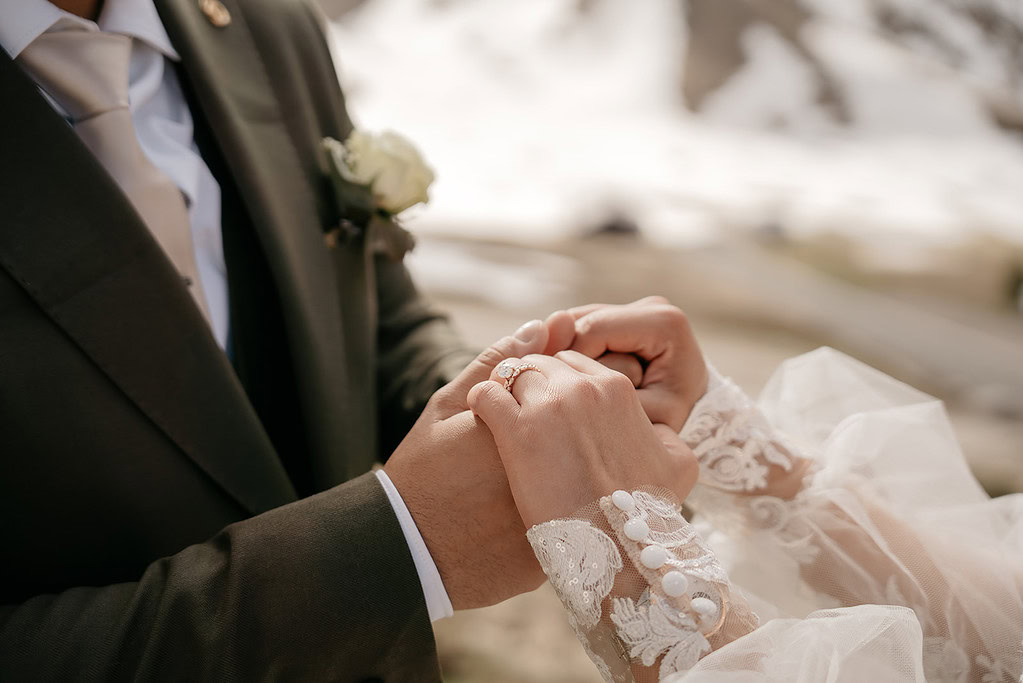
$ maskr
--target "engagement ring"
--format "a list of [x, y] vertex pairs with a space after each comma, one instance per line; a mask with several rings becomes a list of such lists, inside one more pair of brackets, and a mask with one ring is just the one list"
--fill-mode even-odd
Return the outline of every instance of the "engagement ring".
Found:
[[540, 371], [538, 367], [529, 363], [516, 363], [510, 360], [504, 360], [497, 367], [497, 375], [505, 380], [504, 388], [510, 392], [512, 391], [512, 386], [519, 375], [523, 372], [530, 370]]

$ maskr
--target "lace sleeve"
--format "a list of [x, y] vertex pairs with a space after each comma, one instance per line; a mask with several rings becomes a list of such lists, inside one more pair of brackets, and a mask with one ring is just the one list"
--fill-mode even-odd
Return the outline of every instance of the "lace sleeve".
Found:
[[771, 423], [764, 413], [739, 386], [708, 363], [708, 390], [695, 405], [679, 436], [692, 449], [700, 464], [699, 482], [685, 503], [714, 529], [739, 537], [752, 532], [765, 532], [792, 557], [806, 563], [816, 555], [816, 546], [810, 542], [801, 509], [802, 500], [795, 500], [816, 471], [814, 463], [794, 441]]
[[631, 492], [618, 491], [579, 511], [576, 515], [535, 526], [526, 535], [551, 583], [569, 613], [569, 620], [588, 654], [607, 683], [660, 680], [691, 668], [703, 655], [755, 629], [756, 618], [742, 599], [732, 593], [724, 570], [690, 524], [683, 517], [671, 493], [661, 489], [642, 489]]
[[[727, 559], [726, 570], [771, 627], [728, 650], [736, 663], [744, 653], [774, 653], [735, 665], [775, 673], [773, 680], [805, 680], [795, 669], [781, 674], [789, 656], [797, 656], [805, 672], [817, 654], [846, 680], [883, 680], [1018, 683], [1023, 672], [1023, 495], [990, 500], [969, 473], [941, 403], [834, 350], [823, 349], [786, 362], [755, 405], [733, 383], [712, 371], [711, 386], [680, 434], [701, 462], [700, 482], [686, 502], [718, 555]], [[837, 661], [838, 653], [847, 642], [858, 642], [857, 653], [870, 653], [869, 662]], [[707, 657], [699, 664], [736, 670], [733, 664]], [[797, 648], [780, 635], [798, 633], [804, 641]], [[901, 648], [892, 647], [895, 629], [906, 637]], [[879, 679], [869, 671], [893, 672]]]
[[681, 439], [693, 450], [700, 463], [700, 484], [720, 490], [751, 495], [773, 495], [785, 489], [786, 498], [795, 493], [791, 482], [799, 482], [809, 468], [809, 462], [791, 440], [771, 425], [763, 414], [737, 385], [708, 364], [708, 390], [694, 406], [680, 434]]

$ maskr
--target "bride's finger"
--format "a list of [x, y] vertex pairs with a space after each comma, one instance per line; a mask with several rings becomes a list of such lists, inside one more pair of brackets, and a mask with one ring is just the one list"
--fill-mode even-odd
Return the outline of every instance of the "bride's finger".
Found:
[[657, 295], [652, 295], [640, 299], [627, 304], [620, 305], [596, 303], [579, 306], [568, 309], [567, 313], [574, 319], [577, 320], [596, 311], [609, 308], [624, 307], [631, 308], [658, 305], [670, 305], [670, 303], [665, 297]]
[[[539, 404], [552, 397], [550, 384], [566, 385], [579, 376], [578, 371], [554, 357], [532, 354], [520, 359], [516, 358], [508, 359], [508, 366], [504, 373], [508, 375], [510, 370], [514, 379], [511, 384], [511, 392], [518, 403], [524, 406], [531, 404]], [[500, 363], [494, 374], [495, 379], [501, 380]], [[603, 372], [613, 372], [597, 364]], [[515, 368], [522, 368], [516, 374]], [[526, 370], [523, 366], [531, 368]]]
[[618, 374], [617, 371], [602, 364], [602, 363], [576, 351], [570, 350], [556, 353], [555, 358], [577, 371], [589, 375], [603, 376], [612, 373]]
[[520, 404], [526, 401], [537, 401], [545, 394], [548, 382], [535, 362], [517, 357], [509, 357], [497, 364], [491, 373], [490, 379], [496, 382]]
[[567, 312], [575, 321], [597, 310], [612, 307], [612, 304], [596, 303], [587, 304], [568, 309]]
[[434, 400], [440, 402], [442, 414], [448, 418], [467, 409], [466, 395], [473, 386], [491, 376], [492, 370], [503, 358], [539, 352], [546, 347], [548, 335], [547, 330], [541, 321], [537, 320], [525, 324], [513, 335], [502, 338], [480, 354], [451, 382], [436, 393]]
[[[557, 311], [549, 315], [544, 324], [549, 334], [543, 354], [548, 355], [553, 355], [558, 352], [572, 347], [576, 334], [575, 322], [593, 313], [606, 309], [627, 307], [632, 308], [669, 304], [668, 300], [660, 296], [649, 296], [622, 306], [602, 303], [594, 303]], [[632, 377], [631, 372], [622, 372], [628, 376]]]
[[660, 295], [651, 295], [625, 305], [631, 307], [655, 306], [664, 305], [672, 305], [668, 299]]
[[485, 423], [499, 443], [503, 442], [504, 438], [508, 431], [514, 424], [520, 410], [520, 406], [512, 396], [506, 391], [502, 385], [494, 381], [486, 380], [475, 385], [470, 389], [466, 398], [470, 410]]
[[541, 352], [545, 355], [552, 355], [557, 352], [572, 347], [575, 335], [575, 324], [576, 320], [567, 310], [559, 310], [550, 314], [544, 322], [544, 326], [548, 333], [545, 349]]

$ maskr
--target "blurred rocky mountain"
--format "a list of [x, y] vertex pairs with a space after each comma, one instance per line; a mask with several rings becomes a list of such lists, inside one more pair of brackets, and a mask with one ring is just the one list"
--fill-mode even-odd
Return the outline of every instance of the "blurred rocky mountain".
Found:
[[[752, 117], [767, 125], [788, 126], [793, 119], [841, 125], [857, 124], [889, 129], [944, 126], [954, 133], [971, 114], [988, 117], [1005, 128], [1023, 130], [1023, 5], [1016, 0], [726, 0], [687, 0], [684, 8], [689, 37], [682, 88], [690, 109], [730, 115], [730, 98], [743, 97], [752, 110], [733, 115]], [[790, 73], [803, 72], [808, 87], [796, 97], [772, 103], [776, 92], [753, 93], [757, 83], [791, 82]], [[945, 117], [936, 115], [935, 109], [960, 109]]]
[[797, 245], [800, 254], [843, 276], [909, 278], [931, 290], [999, 304], [1019, 295], [1023, 260], [1023, 2], [1013, 0], [516, 0], [323, 0], [334, 14], [334, 36], [340, 74], [355, 121], [369, 129], [394, 128], [415, 139], [439, 173], [431, 204], [409, 220], [416, 230], [446, 235], [527, 242], [560, 240], [623, 224], [644, 239], [672, 246], [706, 245], [735, 237]]
[[[792, 75], [783, 69], [801, 70], [811, 82], [802, 101], [771, 107], [769, 91], [761, 95], [758, 110], [746, 116], [759, 116], [763, 125], [786, 126], [790, 117], [784, 109], [798, 107], [817, 111], [812, 115], [839, 125], [854, 124], [870, 115], [859, 110], [856, 103], [857, 75], [847, 72], [864, 70], [849, 53], [875, 61], [870, 52], [885, 52], [886, 80], [928, 81], [928, 86], [962, 91], [977, 99], [978, 108], [1003, 127], [1023, 131], [1023, 3], [1014, 0], [753, 0], [680, 0], [688, 38], [683, 51], [684, 71], [680, 84], [685, 103], [692, 111], [713, 113], [728, 107], [720, 91], [742, 89], [738, 82], [744, 70], [756, 70], [759, 79], [789, 81]], [[574, 0], [566, 4], [582, 27], [604, 10], [599, 5], [620, 4], [614, 0]], [[373, 0], [319, 0], [328, 16], [336, 20]], [[471, 5], [475, 0], [429, 0], [438, 12], [457, 12], [457, 5]], [[916, 99], [925, 120], [933, 118], [933, 96]], [[830, 40], [836, 33], [845, 36], [839, 45]], [[758, 62], [768, 64], [758, 69], [753, 65]]]

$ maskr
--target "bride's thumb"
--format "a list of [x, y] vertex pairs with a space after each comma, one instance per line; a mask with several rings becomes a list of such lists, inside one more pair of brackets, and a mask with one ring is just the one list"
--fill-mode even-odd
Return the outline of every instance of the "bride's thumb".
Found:
[[541, 320], [533, 320], [522, 325], [513, 335], [502, 338], [481, 353], [448, 385], [442, 390], [447, 394], [446, 398], [450, 399], [454, 413], [469, 409], [467, 395], [474, 386], [489, 379], [495, 366], [503, 360], [510, 357], [521, 358], [530, 354], [542, 353], [547, 345], [549, 331]]
[[505, 430], [512, 423], [520, 407], [515, 398], [503, 387], [497, 381], [487, 380], [473, 386], [468, 393], [467, 400], [470, 410], [484, 422], [498, 441]]

